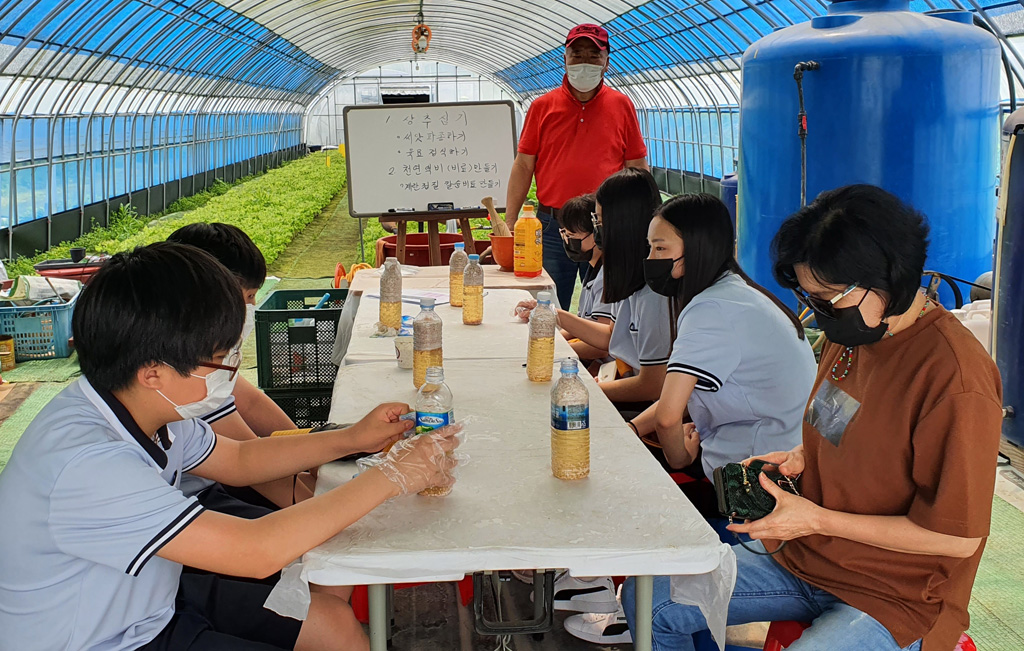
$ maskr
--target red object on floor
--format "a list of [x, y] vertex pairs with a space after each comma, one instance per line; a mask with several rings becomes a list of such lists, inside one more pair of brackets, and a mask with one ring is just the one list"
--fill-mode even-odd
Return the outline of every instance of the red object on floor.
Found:
[[[351, 606], [355, 615], [360, 622], [364, 624], [369, 624], [368, 599], [368, 595], [367, 586], [355, 586], [351, 599]], [[474, 596], [472, 575], [466, 575], [463, 579], [457, 582], [461, 602], [463, 606], [468, 606]], [[422, 582], [417, 583], [412, 583], [394, 584], [396, 590], [429, 584]]]
[[[800, 638], [804, 630], [810, 627], [810, 623], [790, 621], [777, 621], [771, 623], [768, 632], [763, 651], [781, 651]], [[977, 651], [977, 647], [968, 633], [963, 633], [954, 651]]]
[[763, 647], [763, 651], [780, 651], [791, 644], [801, 636], [804, 630], [810, 626], [810, 623], [797, 622], [793, 621], [775, 621], [770, 624], [765, 643]]

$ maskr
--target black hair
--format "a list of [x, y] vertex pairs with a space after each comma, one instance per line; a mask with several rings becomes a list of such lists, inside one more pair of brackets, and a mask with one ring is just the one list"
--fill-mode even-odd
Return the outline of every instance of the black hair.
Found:
[[876, 186], [862, 184], [847, 186], [821, 193], [813, 202], [784, 221], [772, 242], [773, 272], [776, 281], [785, 288], [796, 289], [799, 285], [794, 269], [796, 264], [806, 264], [815, 278], [823, 285], [848, 286], [855, 283], [861, 288], [883, 292], [887, 298], [883, 318], [903, 313], [910, 308], [920, 288], [927, 253], [929, 228], [923, 215], [894, 195]]
[[655, 211], [655, 216], [663, 218], [680, 236], [684, 242], [685, 272], [679, 285], [679, 293], [671, 299], [672, 309], [670, 328], [674, 339], [677, 320], [682, 310], [699, 294], [715, 283], [725, 272], [732, 272], [741, 278], [750, 286], [768, 297], [787, 317], [793, 324], [800, 339], [805, 337], [804, 328], [797, 316], [776, 296], [752, 280], [741, 268], [735, 257], [735, 234], [728, 208], [718, 197], [704, 193], [680, 195], [668, 200]]
[[244, 289], [258, 289], [264, 283], [267, 273], [266, 263], [262, 253], [253, 241], [245, 232], [233, 225], [222, 223], [207, 223], [199, 222], [184, 226], [170, 235], [168, 241], [191, 245], [210, 253], [230, 271], [236, 275]]
[[195, 247], [169, 242], [161, 242], [114, 255], [101, 268], [82, 291], [73, 314], [72, 330], [82, 372], [92, 385], [110, 391], [122, 389], [131, 385], [139, 369], [153, 361], [166, 363], [184, 376], [198, 367], [198, 363], [234, 346], [240, 338], [245, 318], [245, 309], [237, 279], [211, 255]]
[[592, 233], [594, 230], [592, 218], [592, 214], [595, 210], [595, 195], [591, 193], [571, 198], [564, 203], [558, 217], [559, 224], [564, 229], [578, 233]]
[[655, 209], [660, 203], [660, 192], [651, 173], [641, 168], [626, 168], [610, 176], [601, 184], [596, 193], [596, 200], [602, 207], [602, 247], [604, 263], [604, 279], [603, 302], [610, 304], [626, 299], [645, 285], [643, 262], [648, 253], [647, 231]]

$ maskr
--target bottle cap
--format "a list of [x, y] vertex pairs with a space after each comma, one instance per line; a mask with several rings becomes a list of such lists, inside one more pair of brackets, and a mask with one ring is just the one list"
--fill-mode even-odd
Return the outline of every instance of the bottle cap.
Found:
[[398, 261], [397, 257], [391, 256], [387, 257], [386, 256], [385, 262], [396, 262]]
[[420, 304], [421, 308], [433, 308], [436, 302], [434, 298], [421, 298]]
[[454, 244], [454, 249], [457, 250], [464, 250], [466, 245], [462, 242], [458, 242]]
[[547, 291], [542, 291], [538, 293], [537, 298], [538, 303], [545, 304], [550, 303], [551, 299], [551, 293]]
[[560, 369], [561, 373], [566, 374], [574, 374], [578, 373], [577, 359], [573, 358], [562, 359]]
[[468, 258], [469, 258], [470, 261], [479, 261], [479, 257], [481, 257], [477, 254], [469, 254]]

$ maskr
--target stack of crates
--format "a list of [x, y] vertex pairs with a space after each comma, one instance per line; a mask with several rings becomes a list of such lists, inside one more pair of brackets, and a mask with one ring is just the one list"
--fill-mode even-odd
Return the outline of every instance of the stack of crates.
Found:
[[[257, 309], [255, 315], [255, 327], [257, 350], [258, 384], [289, 416], [299, 428], [316, 427], [328, 422], [334, 381], [338, 368], [331, 360], [338, 324], [347, 295], [348, 289], [297, 289], [272, 291]], [[314, 309], [326, 292], [331, 297], [318, 309]]]

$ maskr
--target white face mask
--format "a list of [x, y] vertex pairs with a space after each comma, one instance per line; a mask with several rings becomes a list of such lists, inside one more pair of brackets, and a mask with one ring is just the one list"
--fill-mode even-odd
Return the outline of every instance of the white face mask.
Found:
[[570, 85], [576, 90], [584, 93], [589, 92], [596, 88], [600, 84], [603, 77], [603, 66], [594, 64], [574, 64], [567, 66], [567, 75]]
[[[227, 398], [232, 394], [238, 374], [225, 369], [217, 369], [204, 376], [189, 374], [193, 377], [205, 379], [207, 393], [206, 397], [200, 401], [179, 405], [171, 400], [159, 390], [156, 391], [166, 400], [175, 407], [176, 411], [183, 420], [198, 418], [208, 415], [223, 405]], [[230, 364], [225, 360], [226, 365], [234, 365], [240, 362], [240, 352], [229, 356]]]
[[255, 321], [255, 315], [256, 305], [246, 304], [246, 313], [245, 320], [241, 337], [241, 341], [244, 341], [254, 329]]

